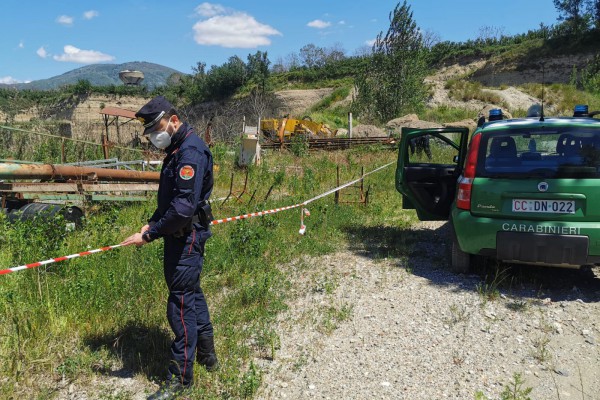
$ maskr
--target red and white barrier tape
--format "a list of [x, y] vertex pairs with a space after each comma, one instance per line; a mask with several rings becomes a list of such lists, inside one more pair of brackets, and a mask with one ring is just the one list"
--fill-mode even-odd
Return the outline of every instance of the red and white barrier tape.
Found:
[[66, 260], [89, 255], [110, 250], [116, 248], [123, 246], [119, 244], [117, 245], [108, 246], [92, 250], [82, 252], [66, 256], [55, 258], [50, 259], [43, 261], [38, 262], [10, 268], [2, 270], [0, 270], [0, 275], [37, 267], [54, 263]]
[[226, 219], [213, 220], [210, 225], [215, 225], [233, 221], [245, 219], [253, 217], [266, 215], [275, 213], [299, 207], [303, 205], [302, 203], [290, 206], [268, 210], [253, 213], [245, 214], [233, 217], [225, 218]]
[[[387, 167], [394, 163], [389, 163], [365, 174], [359, 178], [310, 199], [304, 202], [290, 206], [241, 215], [218, 220], [213, 220], [210, 225], [215, 225], [253, 217], [267, 215], [307, 205], [312, 202], [358, 182], [367, 176]], [[0, 270], [0, 275], [6, 274], [18, 271], [37, 267], [75, 258], [89, 255], [114, 249], [124, 245], [117, 244], [70, 255], [15, 267]], [[309, 216], [310, 212], [306, 208], [302, 208], [301, 213], [301, 227], [299, 233], [303, 236], [307, 228], [304, 224], [304, 215]]]
[[275, 213], [307, 205], [312, 202], [327, 196], [339, 190], [343, 189], [356, 183], [360, 181], [365, 177], [389, 166], [395, 163], [391, 162], [365, 174], [359, 178], [314, 197], [301, 203], [286, 207], [269, 210], [253, 213], [245, 214], [233, 217], [217, 220], [213, 220], [210, 225], [220, 224], [237, 220], [245, 219], [253, 217], [266, 215]]

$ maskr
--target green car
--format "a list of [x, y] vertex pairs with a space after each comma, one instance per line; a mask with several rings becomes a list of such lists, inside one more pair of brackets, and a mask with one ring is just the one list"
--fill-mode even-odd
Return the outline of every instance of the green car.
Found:
[[477, 259], [492, 258], [505, 262], [574, 268], [600, 263], [600, 120], [594, 118], [599, 112], [588, 112], [587, 106], [576, 106], [573, 117], [546, 118], [538, 111], [536, 116], [517, 119], [504, 120], [500, 110], [492, 110], [488, 121], [482, 118], [469, 142], [469, 130], [461, 128], [448, 128], [417, 130], [403, 128], [396, 173], [396, 188], [403, 196], [403, 209], [415, 209], [420, 220], [450, 220], [452, 236], [451, 267], [456, 272], [467, 272]]

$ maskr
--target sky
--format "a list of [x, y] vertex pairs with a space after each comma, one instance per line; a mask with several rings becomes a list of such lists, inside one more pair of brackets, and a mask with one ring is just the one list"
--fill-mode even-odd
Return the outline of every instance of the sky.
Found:
[[[371, 0], [300, 0], [264, 0], [258, 1], [226, 0], [211, 2], [184, 0], [49, 0], [3, 0], [4, 15], [0, 29], [0, 83], [15, 83], [50, 78], [89, 64], [102, 63], [119, 64], [134, 61], [144, 61], [160, 64], [188, 74], [198, 62], [204, 62], [208, 67], [225, 63], [229, 57], [236, 55], [246, 62], [248, 54], [266, 51], [272, 64], [285, 59], [308, 43], [327, 48], [342, 48], [348, 56], [370, 47], [377, 35], [389, 29], [389, 15], [399, 1]], [[505, 0], [498, 2], [467, 0], [408, 0], [414, 19], [421, 30], [434, 35], [440, 40], [461, 41], [478, 38], [484, 30], [512, 35], [539, 28], [540, 24], [551, 25], [557, 22], [557, 14], [552, 0]]]

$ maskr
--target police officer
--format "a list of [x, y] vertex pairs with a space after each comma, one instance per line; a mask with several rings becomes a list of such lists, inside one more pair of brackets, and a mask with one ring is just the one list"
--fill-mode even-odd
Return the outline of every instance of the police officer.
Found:
[[182, 122], [173, 106], [162, 95], [154, 98], [141, 108], [135, 115], [145, 128], [144, 133], [156, 147], [165, 151], [158, 192], [158, 206], [146, 225], [141, 230], [125, 239], [121, 244], [141, 246], [160, 238], [164, 238], [164, 274], [169, 291], [167, 318], [175, 336], [171, 349], [170, 363], [166, 382], [150, 399], [171, 399], [193, 384], [193, 368], [194, 358], [208, 370], [215, 370], [218, 365], [214, 347], [213, 330], [206, 301], [200, 286], [200, 275], [202, 268], [205, 242], [211, 235], [209, 227], [212, 216], [207, 202], [213, 187], [213, 162], [210, 150], [189, 124]]

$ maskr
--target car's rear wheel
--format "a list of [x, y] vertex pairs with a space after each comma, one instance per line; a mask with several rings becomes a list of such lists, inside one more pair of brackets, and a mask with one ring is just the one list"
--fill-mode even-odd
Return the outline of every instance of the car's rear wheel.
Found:
[[456, 238], [453, 238], [452, 242], [451, 253], [451, 268], [453, 272], [460, 273], [468, 273], [472, 266], [472, 257], [470, 254], [466, 253], [461, 250]]

